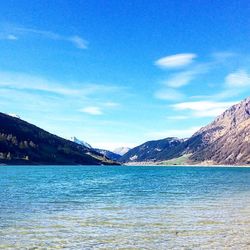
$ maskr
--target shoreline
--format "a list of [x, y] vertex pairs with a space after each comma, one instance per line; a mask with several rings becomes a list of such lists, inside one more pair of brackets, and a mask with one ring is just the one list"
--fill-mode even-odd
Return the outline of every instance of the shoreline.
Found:
[[227, 165], [207, 164], [181, 164], [183, 165], [175, 164], [171, 165], [151, 163], [142, 162], [139, 162], [135, 163], [126, 163], [118, 165], [52, 165], [48, 164], [44, 165], [29, 165], [31, 164], [23, 165], [16, 165], [0, 164], [0, 167], [19, 167], [17, 166], [24, 167], [31, 167], [35, 166], [37, 167], [41, 166], [46, 167], [46, 166], [51, 167], [61, 167], [59, 166], [66, 167], [82, 167], [86, 166], [91, 167], [103, 167], [107, 166], [118, 167], [171, 167], [169, 168], [178, 167], [197, 167], [218, 168], [250, 168], [250, 165]]
[[250, 168], [250, 165], [235, 165], [215, 164], [181, 164], [183, 165], [177, 164], [170, 165], [166, 164], [159, 164], [151, 162], [135, 162], [131, 163], [125, 163], [121, 166], [131, 166], [148, 167], [152, 166], [155, 167], [212, 167], [219, 167], [224, 168], [228, 167], [233, 168], [240, 168], [238, 167], [246, 168]]

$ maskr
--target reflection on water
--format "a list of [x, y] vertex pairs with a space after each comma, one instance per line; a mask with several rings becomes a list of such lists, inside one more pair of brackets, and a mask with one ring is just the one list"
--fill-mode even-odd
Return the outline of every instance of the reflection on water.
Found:
[[75, 249], [250, 249], [250, 168], [208, 168], [142, 167], [43, 167], [0, 167], [0, 249], [58, 249], [62, 248]]

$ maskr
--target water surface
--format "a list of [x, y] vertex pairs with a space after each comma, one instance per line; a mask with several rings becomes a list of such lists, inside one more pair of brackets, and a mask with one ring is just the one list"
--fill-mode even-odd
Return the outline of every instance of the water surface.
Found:
[[134, 249], [250, 249], [250, 168], [213, 168], [191, 167], [140, 167], [66, 166], [45, 166], [19, 167], [5, 166], [0, 168], [0, 249]]

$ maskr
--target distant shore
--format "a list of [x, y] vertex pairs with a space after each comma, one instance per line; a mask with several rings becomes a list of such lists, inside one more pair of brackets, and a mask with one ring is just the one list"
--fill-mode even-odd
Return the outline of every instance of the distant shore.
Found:
[[24, 165], [25, 164], [19, 165], [5, 164], [1, 164], [0, 162], [0, 167], [4, 167], [11, 166], [9, 167], [16, 166], [30, 167], [35, 166], [66, 166], [64, 167], [70, 166], [74, 167], [79, 166], [126, 166], [130, 167], [128, 166], [149, 167], [192, 167], [206, 167], [210, 168], [214, 167], [229, 168], [227, 167], [234, 168], [240, 168], [238, 167], [245, 168], [250, 168], [250, 165], [231, 165], [203, 164], [182, 164], [184, 165], [176, 164], [171, 164], [173, 165], [167, 164], [160, 164], [149, 162], [132, 162], [130, 163], [126, 163], [119, 165], [56, 165], [46, 164], [34, 165], [30, 164]]
[[250, 168], [250, 165], [236, 165], [214, 164], [208, 164], [204, 163], [196, 164], [170, 164], [166, 164], [154, 162], [131, 162], [129, 163], [125, 163], [122, 165], [129, 166], [149, 166], [172, 167], [233, 167], [231, 168], [243, 167]]

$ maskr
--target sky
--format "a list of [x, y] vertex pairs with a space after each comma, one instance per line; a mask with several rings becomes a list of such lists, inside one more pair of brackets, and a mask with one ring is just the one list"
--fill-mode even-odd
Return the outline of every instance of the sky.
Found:
[[0, 1], [0, 112], [19, 115], [23, 119], [57, 135], [67, 138], [74, 136], [89, 143], [93, 146], [112, 150], [117, 147], [124, 146], [133, 147], [146, 141], [171, 137], [185, 138], [191, 136], [196, 130], [210, 122], [227, 108], [250, 95], [250, 2], [246, 0], [219, 1], [191, 0], [181, 1], [157, 0], [153, 1], [139, 0], [85, 0], [80, 1], [56, 0], [31, 1], [25, 0]]

